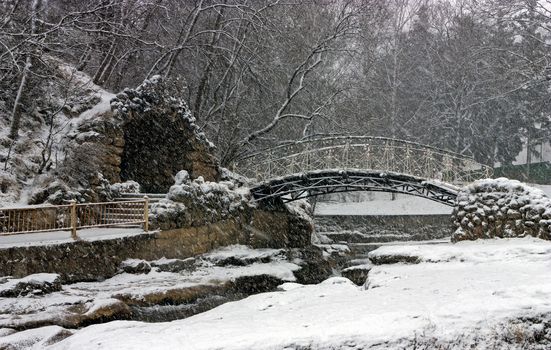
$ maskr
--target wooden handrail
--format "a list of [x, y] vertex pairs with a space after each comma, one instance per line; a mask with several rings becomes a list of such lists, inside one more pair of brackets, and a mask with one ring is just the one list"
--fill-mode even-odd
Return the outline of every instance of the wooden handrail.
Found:
[[143, 200], [135, 200], [111, 202], [89, 203], [79, 203], [73, 202], [69, 204], [22, 207], [14, 207], [0, 208], [0, 235], [9, 235], [27, 233], [59, 231], [71, 231], [71, 237], [78, 240], [77, 230], [83, 228], [129, 226], [143, 225], [143, 229], [147, 232], [149, 228], [149, 198], [145, 195]]

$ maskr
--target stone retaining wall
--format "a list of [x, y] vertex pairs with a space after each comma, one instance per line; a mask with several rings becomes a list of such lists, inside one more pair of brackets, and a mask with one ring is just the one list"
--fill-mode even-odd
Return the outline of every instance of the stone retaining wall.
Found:
[[449, 215], [371, 215], [324, 215], [315, 217], [316, 231], [330, 238], [335, 241], [345, 241], [351, 243], [360, 243], [383, 242], [402, 240], [427, 240], [448, 237], [451, 235], [453, 227]]
[[521, 237], [529, 235], [547, 240], [551, 239], [551, 200], [540, 190], [526, 185], [518, 181], [504, 178], [480, 180], [464, 188], [457, 198], [457, 205], [452, 214], [456, 231], [452, 235], [452, 241], [471, 240], [482, 238], [505, 237]]
[[48, 272], [61, 274], [63, 283], [92, 280], [99, 280], [111, 277], [116, 273], [122, 261], [133, 258], [138, 259], [153, 260], [163, 258], [185, 258], [202, 254], [218, 247], [236, 244], [246, 244], [256, 248], [301, 248], [309, 245], [312, 228], [308, 221], [292, 215], [288, 212], [276, 211], [272, 212], [255, 209], [237, 216], [200, 226], [170, 229], [151, 233], [146, 233], [118, 238], [92, 241], [78, 241], [67, 243], [35, 246], [13, 247], [0, 249], [0, 276], [23, 277], [33, 273]]

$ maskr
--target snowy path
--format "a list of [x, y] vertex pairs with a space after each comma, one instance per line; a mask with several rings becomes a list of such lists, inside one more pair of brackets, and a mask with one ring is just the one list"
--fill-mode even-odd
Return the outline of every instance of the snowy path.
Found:
[[[74, 242], [69, 231], [54, 231], [52, 232], [46, 232], [30, 233], [10, 235], [0, 235], [0, 249], [19, 246], [30, 246], [56, 244]], [[80, 239], [88, 241], [111, 239], [142, 234], [145, 232], [140, 228], [92, 228], [79, 230], [76, 232]]]

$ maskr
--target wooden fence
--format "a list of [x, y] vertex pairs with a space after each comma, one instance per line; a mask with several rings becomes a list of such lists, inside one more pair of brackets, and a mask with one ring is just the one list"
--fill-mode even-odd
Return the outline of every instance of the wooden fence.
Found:
[[142, 198], [144, 199], [112, 202], [78, 204], [74, 202], [66, 205], [35, 206], [16, 208], [0, 208], [0, 235], [10, 235], [14, 234], [70, 230], [73, 238], [77, 238], [77, 229], [100, 227], [136, 227], [143, 226], [144, 231], [148, 232], [149, 210], [149, 197]]

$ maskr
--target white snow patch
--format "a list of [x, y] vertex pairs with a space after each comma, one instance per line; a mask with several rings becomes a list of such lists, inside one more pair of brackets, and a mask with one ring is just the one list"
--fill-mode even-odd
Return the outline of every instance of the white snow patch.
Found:
[[97, 299], [92, 302], [88, 303], [87, 304], [89, 308], [88, 309], [85, 314], [86, 315], [92, 315], [96, 314], [99, 310], [106, 309], [107, 309], [115, 305], [123, 303], [120, 300], [112, 298], [107, 298], [105, 299]]
[[261, 260], [259, 259], [274, 257], [282, 254], [284, 250], [280, 249], [271, 249], [267, 248], [261, 249], [253, 249], [247, 246], [241, 245], [231, 245], [219, 249], [207, 254], [202, 255], [203, 258], [210, 261], [220, 261], [225, 259], [232, 258], [247, 260]]
[[351, 266], [342, 270], [344, 272], [348, 271], [361, 270], [369, 270], [373, 268], [373, 264], [369, 263], [367, 264], [363, 264]]
[[443, 214], [441, 215], [451, 214], [453, 208], [424, 198], [414, 196], [397, 194], [393, 200], [391, 194], [385, 193], [370, 193], [369, 195], [361, 196], [360, 201], [352, 202], [345, 196], [340, 200], [326, 201], [317, 203], [315, 209], [315, 215], [432, 215]]
[[417, 245], [413, 244], [407, 245], [391, 245], [383, 246], [367, 254], [370, 258], [374, 258], [378, 256], [391, 256], [395, 255], [400, 256], [417, 257], [420, 261], [433, 263], [459, 261], [480, 264], [478, 263], [498, 262], [504, 260], [522, 259], [527, 256], [533, 261], [548, 259], [551, 255], [551, 242], [528, 236], [523, 238], [517, 238], [512, 245], [512, 239], [493, 239], [474, 241], [461, 241], [455, 244], [447, 244]]
[[48, 326], [39, 328], [22, 331], [0, 338], [0, 349], [44, 349], [50, 342], [54, 342], [52, 338], [64, 333], [68, 335], [71, 333], [70, 331], [58, 326]]

